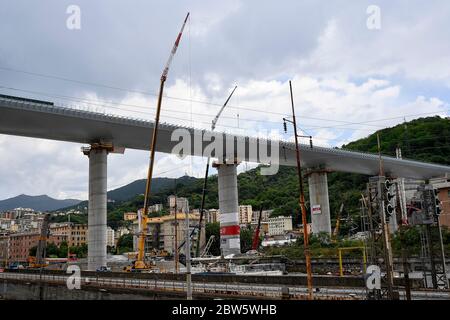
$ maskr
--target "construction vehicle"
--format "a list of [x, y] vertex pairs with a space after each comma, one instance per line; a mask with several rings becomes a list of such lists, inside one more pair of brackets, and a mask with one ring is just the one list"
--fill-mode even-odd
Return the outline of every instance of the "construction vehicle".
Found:
[[158, 134], [158, 130], [164, 86], [166, 81], [171, 63], [176, 52], [184, 29], [189, 16], [188, 12], [174, 44], [160, 79], [160, 86], [157, 105], [154, 127], [152, 135], [150, 153], [150, 160], [147, 177], [146, 188], [144, 198], [144, 206], [142, 215], [140, 217], [140, 227], [138, 239], [138, 253], [136, 261], [134, 261], [132, 265], [125, 268], [125, 271], [132, 271], [136, 272], [149, 271], [153, 266], [152, 264], [145, 261], [145, 244], [147, 228], [147, 223], [149, 202], [151, 191], [152, 176], [155, 159], [155, 151]]
[[47, 242], [49, 235], [49, 226], [50, 214], [45, 214], [43, 221], [36, 251], [36, 257], [29, 257], [29, 263], [28, 268], [43, 268], [48, 266], [48, 263], [46, 261], [46, 254]]

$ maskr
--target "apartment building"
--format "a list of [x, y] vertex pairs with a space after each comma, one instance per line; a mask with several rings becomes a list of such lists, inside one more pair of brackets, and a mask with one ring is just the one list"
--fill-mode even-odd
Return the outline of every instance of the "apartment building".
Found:
[[68, 244], [70, 247], [79, 246], [87, 244], [88, 236], [88, 224], [77, 224], [70, 222], [64, 222], [62, 223], [54, 223], [50, 224], [50, 233], [53, 235], [63, 235], [67, 237]]
[[253, 214], [252, 207], [251, 205], [240, 205], [238, 209], [239, 209], [238, 218], [239, 216], [239, 224], [250, 224], [252, 221]]
[[292, 226], [292, 217], [279, 216], [277, 217], [273, 217], [268, 219], [268, 234], [269, 236], [282, 235], [286, 233], [288, 231], [292, 231], [293, 227]]

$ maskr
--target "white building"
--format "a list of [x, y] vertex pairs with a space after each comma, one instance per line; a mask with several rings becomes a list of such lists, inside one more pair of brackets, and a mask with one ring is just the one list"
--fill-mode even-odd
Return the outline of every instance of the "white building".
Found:
[[115, 245], [115, 231], [110, 227], [108, 227], [107, 230], [107, 246], [114, 247]]
[[177, 197], [174, 195], [170, 195], [168, 198], [168, 202], [170, 209], [170, 210], [172, 214], [175, 210], [175, 205], [176, 207], [176, 211], [180, 213], [188, 213], [189, 211], [189, 203], [187, 198], [181, 197]]
[[220, 213], [219, 209], [209, 209], [209, 210], [205, 212], [205, 217], [206, 223], [215, 223], [220, 221]]
[[292, 217], [289, 217], [279, 216], [277, 217], [269, 218], [268, 221], [268, 232], [269, 236], [282, 235], [286, 232], [288, 231], [292, 231]]
[[239, 208], [239, 224], [248, 224], [252, 222], [252, 218], [253, 214], [252, 207], [251, 205], [240, 205]]
[[[267, 222], [270, 216], [273, 212], [273, 210], [263, 210], [261, 214], [262, 214], [261, 222]], [[252, 217], [252, 224], [256, 224], [258, 223], [259, 215], [259, 211], [254, 211]]]
[[163, 210], [163, 205], [161, 204], [155, 204], [149, 207], [149, 212], [159, 212]]

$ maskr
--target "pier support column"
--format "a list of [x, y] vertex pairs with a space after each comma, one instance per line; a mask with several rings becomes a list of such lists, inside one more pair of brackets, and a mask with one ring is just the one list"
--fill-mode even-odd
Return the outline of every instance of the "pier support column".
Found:
[[219, 199], [220, 221], [220, 246], [223, 257], [232, 254], [241, 254], [240, 241], [240, 231], [238, 209], [238, 198], [237, 175], [237, 163], [231, 164], [220, 164], [214, 163], [213, 165], [218, 171], [218, 187]]
[[98, 267], [106, 266], [107, 248], [107, 153], [113, 149], [101, 144], [92, 144], [91, 146], [82, 148], [83, 153], [89, 157], [89, 188], [88, 211], [88, 271], [96, 271]]
[[330, 210], [328, 188], [327, 175], [327, 171], [321, 170], [312, 170], [308, 172], [308, 178], [309, 192], [311, 212], [311, 223], [312, 221], [311, 232], [314, 234], [325, 232], [331, 235], [331, 229]]

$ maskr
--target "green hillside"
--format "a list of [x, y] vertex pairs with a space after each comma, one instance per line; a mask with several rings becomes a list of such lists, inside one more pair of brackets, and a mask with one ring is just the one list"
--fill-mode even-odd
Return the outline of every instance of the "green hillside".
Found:
[[[378, 131], [381, 138], [381, 149], [383, 154], [394, 155], [397, 146], [401, 147], [404, 158], [433, 162], [444, 164], [450, 164], [450, 121], [439, 117], [430, 117], [416, 120]], [[281, 167], [277, 175], [267, 176], [261, 176], [258, 169], [253, 169], [238, 175], [239, 198], [240, 204], [251, 204], [256, 211], [262, 203], [265, 209], [274, 209], [274, 215], [290, 215], [294, 217], [294, 223], [299, 223], [298, 188], [297, 176], [295, 167]], [[345, 211], [343, 216], [348, 218], [348, 222], [341, 224], [341, 231], [344, 235], [352, 228], [359, 228], [359, 200], [362, 192], [365, 188], [368, 177], [363, 175], [335, 172], [329, 174], [328, 178], [332, 223], [335, 224], [335, 217], [341, 203], [344, 202]], [[199, 179], [183, 177], [177, 180], [177, 195], [181, 197], [188, 197], [191, 208], [200, 208], [203, 179]], [[127, 211], [135, 211], [142, 206], [143, 196], [135, 196], [130, 200], [114, 204], [108, 204], [108, 222], [111, 226], [116, 227], [121, 224], [122, 214]], [[377, 153], [376, 133], [346, 145], [342, 149]], [[205, 203], [207, 208], [218, 208], [217, 175], [211, 175], [208, 180], [208, 191]], [[151, 203], [166, 203], [167, 196], [174, 193], [174, 183], [152, 194]], [[305, 177], [305, 186], [307, 206], [309, 201], [307, 182]]]

